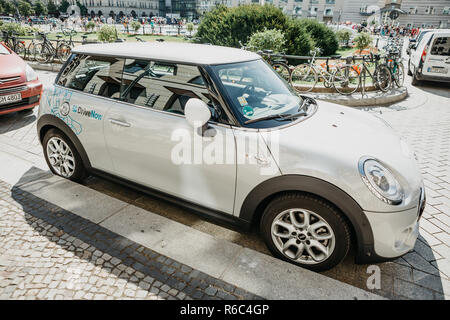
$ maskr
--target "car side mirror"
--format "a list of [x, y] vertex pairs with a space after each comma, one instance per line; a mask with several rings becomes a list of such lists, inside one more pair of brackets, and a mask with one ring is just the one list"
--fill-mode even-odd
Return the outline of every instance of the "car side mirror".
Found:
[[190, 125], [196, 128], [200, 128], [202, 134], [206, 128], [207, 124], [211, 117], [211, 112], [207, 104], [203, 101], [197, 98], [192, 98], [187, 101], [184, 112], [186, 119]]

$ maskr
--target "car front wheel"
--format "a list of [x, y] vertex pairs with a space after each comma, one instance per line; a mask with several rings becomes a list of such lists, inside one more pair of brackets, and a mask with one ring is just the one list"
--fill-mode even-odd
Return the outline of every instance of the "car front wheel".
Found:
[[85, 176], [85, 170], [81, 158], [73, 144], [67, 136], [57, 129], [51, 129], [45, 134], [43, 142], [45, 159], [49, 167], [53, 173], [62, 177], [75, 181], [81, 181]]
[[260, 224], [260, 229], [267, 246], [274, 255], [284, 260], [314, 271], [322, 271], [330, 269], [340, 263], [348, 253], [350, 246], [350, 228], [341, 213], [332, 205], [320, 198], [311, 195], [300, 193], [288, 193], [277, 197], [271, 201], [264, 211]]

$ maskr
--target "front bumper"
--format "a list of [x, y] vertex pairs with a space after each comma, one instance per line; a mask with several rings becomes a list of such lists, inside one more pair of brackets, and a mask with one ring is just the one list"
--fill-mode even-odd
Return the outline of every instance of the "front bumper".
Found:
[[4, 105], [0, 105], [0, 114], [5, 114], [14, 112], [35, 107], [35, 106], [39, 105], [40, 98], [42, 93], [42, 84], [39, 80], [36, 80], [25, 83], [22, 83], [11, 87], [3, 88], [5, 87], [0, 88], [0, 95], [12, 94], [17, 93], [21, 93], [22, 100], [9, 104]]
[[383, 261], [397, 258], [405, 254], [414, 248], [419, 232], [419, 222], [426, 204], [425, 190], [422, 187], [420, 200], [416, 207], [404, 211], [387, 213], [373, 212], [365, 212], [373, 233], [374, 243], [374, 256], [371, 260], [375, 262], [376, 260]]

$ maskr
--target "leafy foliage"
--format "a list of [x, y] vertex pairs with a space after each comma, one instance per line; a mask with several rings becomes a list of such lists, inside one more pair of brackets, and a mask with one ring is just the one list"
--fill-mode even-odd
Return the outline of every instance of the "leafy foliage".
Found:
[[275, 29], [266, 29], [263, 31], [254, 33], [250, 38], [249, 42], [247, 43], [247, 47], [253, 51], [266, 50], [271, 50], [278, 53], [283, 51], [286, 40], [282, 31]]
[[362, 32], [356, 36], [353, 40], [357, 49], [361, 52], [364, 49], [368, 47], [369, 47], [372, 42], [372, 38], [370, 34], [366, 32]]
[[141, 24], [140, 22], [135, 20], [135, 22], [134, 20], [131, 24], [132, 29], [136, 32], [141, 28]]
[[34, 2], [33, 9], [36, 15], [40, 16], [41, 15], [46, 15], [48, 12], [47, 7], [39, 0], [38, 0]]
[[336, 35], [338, 39], [342, 44], [343, 42], [345, 46], [348, 47], [351, 36], [351, 31], [346, 29], [341, 29], [336, 32]]
[[332, 30], [319, 22], [307, 19], [292, 19], [285, 15], [280, 9], [268, 4], [263, 6], [259, 5], [243, 5], [236, 7], [228, 8], [222, 5], [218, 6], [211, 11], [205, 14], [200, 24], [196, 35], [201, 42], [233, 47], [239, 47], [243, 44], [248, 42], [253, 34], [263, 32], [266, 30], [278, 30], [284, 35], [285, 43], [285, 47], [282, 51], [294, 55], [308, 55], [310, 50], [315, 46], [321, 47], [326, 55], [334, 54], [338, 48], [338, 42], [336, 36]]
[[98, 32], [97, 35], [99, 41], [108, 42], [114, 42], [117, 38], [117, 31], [114, 25], [103, 25]]
[[35, 27], [31, 27], [27, 25], [23, 25], [16, 23], [5, 23], [0, 25], [0, 32], [4, 32], [3, 31], [7, 32], [11, 35], [16, 33], [19, 37], [20, 36], [30, 35], [39, 30]]

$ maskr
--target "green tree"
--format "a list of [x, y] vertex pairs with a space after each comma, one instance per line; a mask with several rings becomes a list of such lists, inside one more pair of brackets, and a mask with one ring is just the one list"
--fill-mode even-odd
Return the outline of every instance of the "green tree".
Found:
[[249, 43], [248, 41], [247, 46], [251, 51], [267, 50], [271, 50], [278, 53], [283, 51], [286, 40], [282, 31], [275, 29], [266, 29], [263, 31], [254, 33], [250, 38]]
[[11, 1], [1, 0], [0, 3], [0, 7], [2, 7], [2, 9], [0, 11], [1, 12], [5, 14], [16, 14], [16, 9], [12, 2]]
[[358, 49], [360, 53], [365, 49], [370, 46], [372, 42], [372, 38], [370, 34], [366, 32], [362, 32], [356, 36], [353, 40], [357, 49]]
[[83, 16], [87, 16], [88, 14], [88, 10], [86, 6], [82, 4], [78, 1], [77, 0], [76, 4], [80, 9], [80, 14]]
[[344, 43], [344, 46], [348, 47], [350, 39], [352, 34], [350, 30], [345, 29], [341, 29], [336, 32], [336, 35], [338, 39], [341, 43]]
[[35, 14], [39, 16], [42, 15], [46, 15], [48, 12], [47, 7], [39, 0], [38, 0], [34, 3], [33, 7]]
[[332, 29], [321, 23], [316, 20], [310, 19], [300, 19], [300, 24], [304, 26], [306, 31], [309, 33], [314, 42], [315, 46], [322, 49], [324, 56], [328, 56], [334, 54], [339, 47], [339, 44], [336, 35]]
[[70, 5], [70, 3], [66, 0], [62, 0], [62, 1], [59, 7], [58, 6], [58, 11], [62, 13], [66, 13], [68, 8]]
[[47, 4], [47, 12], [51, 14], [55, 14], [58, 10], [53, 0], [49, 0]]
[[32, 15], [34, 11], [33, 10], [32, 6], [29, 2], [22, 0], [20, 0], [18, 3], [18, 9], [20, 14], [24, 16], [28, 16]]

